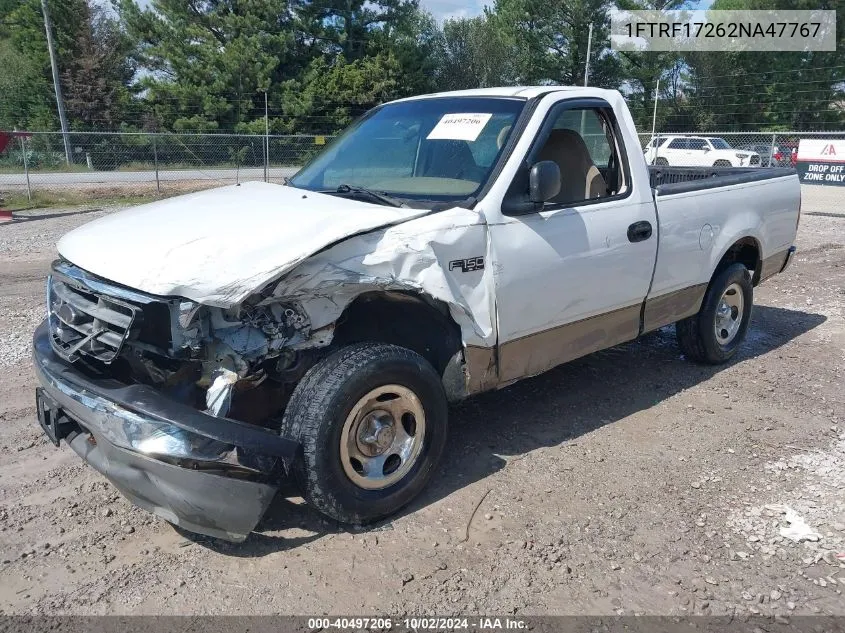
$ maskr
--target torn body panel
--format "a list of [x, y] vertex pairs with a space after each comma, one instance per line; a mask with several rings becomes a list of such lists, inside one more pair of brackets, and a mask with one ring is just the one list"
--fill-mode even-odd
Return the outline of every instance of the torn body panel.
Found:
[[[293, 346], [297, 349], [328, 346], [332, 341], [335, 324], [353, 300], [365, 293], [395, 291], [406, 292], [442, 303], [460, 329], [463, 347], [494, 348], [496, 343], [495, 306], [493, 296], [492, 266], [487, 265], [487, 227], [482, 215], [470, 210], [455, 208], [348, 239], [313, 256], [282, 277], [262, 304], [280, 300], [297, 303], [308, 316], [312, 328], [311, 337]], [[467, 393], [472, 393], [491, 383], [489, 379], [466, 381]], [[484, 374], [489, 373], [485, 363]]]

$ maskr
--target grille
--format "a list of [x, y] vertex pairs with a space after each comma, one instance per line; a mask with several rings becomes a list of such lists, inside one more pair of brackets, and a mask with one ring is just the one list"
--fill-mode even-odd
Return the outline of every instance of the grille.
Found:
[[118, 356], [138, 313], [139, 307], [92, 290], [68, 278], [54, 274], [48, 278], [48, 316], [53, 347], [60, 356], [72, 362], [82, 354], [92, 357], [104, 363], [110, 363]]
[[749, 164], [752, 165], [759, 165], [760, 163], [760, 156], [758, 155], [751, 155]]

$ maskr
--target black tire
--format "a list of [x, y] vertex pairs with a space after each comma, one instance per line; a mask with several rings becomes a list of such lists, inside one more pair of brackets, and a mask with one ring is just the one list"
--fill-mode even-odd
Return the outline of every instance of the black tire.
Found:
[[[676, 323], [676, 335], [680, 349], [689, 360], [707, 364], [719, 364], [727, 362], [736, 352], [739, 346], [745, 338], [753, 307], [753, 289], [750, 272], [743, 264], [734, 263], [716, 273], [710, 283], [698, 313]], [[721, 344], [715, 333], [716, 311], [725, 292], [734, 282], [741, 288], [743, 303], [743, 310], [737, 332], [728, 344]]]
[[[323, 514], [341, 522], [359, 525], [375, 521], [392, 514], [410, 502], [426, 486], [442, 456], [446, 443], [448, 424], [447, 400], [438, 373], [422, 356], [401, 346], [379, 343], [358, 343], [343, 348], [323, 359], [308, 371], [295, 389], [283, 417], [281, 433], [299, 441], [302, 449], [300, 458], [295, 461], [290, 469], [305, 499]], [[379, 489], [365, 489], [354, 483], [346, 473], [342, 464], [340, 444], [344, 423], [355, 405], [371, 391], [390, 383], [411, 389], [421, 403], [425, 416], [425, 431], [420, 452], [410, 469], [403, 477], [388, 487]]]
[[716, 167], [730, 167], [732, 166], [730, 161], [726, 160], [716, 160], [713, 166]]
[[668, 160], [664, 158], [660, 157], [655, 160], [655, 165], [658, 166], [669, 166]]

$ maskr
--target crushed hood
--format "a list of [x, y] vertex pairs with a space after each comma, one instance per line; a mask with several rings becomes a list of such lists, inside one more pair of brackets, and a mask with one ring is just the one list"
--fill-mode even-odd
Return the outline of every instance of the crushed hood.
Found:
[[223, 307], [235, 305], [312, 254], [349, 236], [407, 220], [428, 213], [425, 209], [393, 208], [262, 182], [248, 182], [154, 202], [103, 217], [70, 232], [59, 241], [58, 250], [62, 257], [93, 274], [122, 285], [156, 295], [184, 297], [202, 303]]

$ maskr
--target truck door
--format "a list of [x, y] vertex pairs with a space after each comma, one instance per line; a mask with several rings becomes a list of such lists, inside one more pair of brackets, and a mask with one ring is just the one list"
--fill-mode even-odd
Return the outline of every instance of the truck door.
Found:
[[[635, 135], [630, 135], [627, 149], [611, 106], [599, 98], [559, 100], [549, 110], [502, 203], [502, 219], [490, 223], [491, 252], [494, 262], [499, 345], [499, 379], [507, 381], [536, 373], [585, 354], [637, 337], [639, 328], [641, 305], [647, 293], [656, 257], [657, 240], [655, 212], [646, 170]], [[546, 159], [558, 163], [563, 181], [560, 193], [538, 209], [514, 209], [508, 200], [527, 194], [529, 166]], [[632, 179], [629, 156], [637, 163], [637, 177]]]

